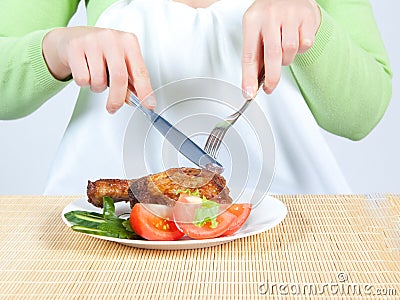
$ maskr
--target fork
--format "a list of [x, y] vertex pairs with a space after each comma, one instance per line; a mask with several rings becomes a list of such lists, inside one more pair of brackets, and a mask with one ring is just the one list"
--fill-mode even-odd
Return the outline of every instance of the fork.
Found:
[[[204, 149], [208, 154], [214, 158], [216, 158], [221, 145], [223, 139], [225, 135], [228, 130], [238, 119], [242, 115], [254, 98], [247, 99], [240, 109], [227, 117], [222, 121], [216, 124], [212, 130], [206, 142]], [[258, 80], [258, 88], [259, 90], [264, 81], [265, 76], [264, 67], [260, 73]]]

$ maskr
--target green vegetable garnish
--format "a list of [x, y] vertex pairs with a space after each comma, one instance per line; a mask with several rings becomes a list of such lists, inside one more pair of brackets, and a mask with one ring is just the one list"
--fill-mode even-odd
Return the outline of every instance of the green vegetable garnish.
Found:
[[197, 226], [202, 227], [207, 223], [211, 223], [209, 228], [216, 228], [218, 224], [216, 220], [219, 210], [219, 204], [216, 202], [209, 200], [207, 200], [203, 195], [201, 208], [197, 208], [195, 212], [193, 224]]
[[130, 232], [135, 233], [133, 229], [131, 227], [129, 219], [126, 220], [122, 222], [122, 226], [124, 227], [126, 231]]
[[70, 222], [74, 224], [78, 224], [85, 227], [92, 228], [97, 228], [98, 225], [102, 223], [106, 222], [103, 217], [102, 214], [92, 213], [94, 212], [80, 211], [73, 211], [69, 212], [64, 215], [66, 219]]
[[115, 207], [113, 199], [110, 197], [106, 196], [104, 197], [103, 198], [103, 215], [105, 219], [110, 219], [110, 220], [114, 219], [118, 219], [118, 216], [115, 215]]
[[200, 194], [198, 189], [197, 188], [194, 192], [190, 192], [192, 191], [188, 188], [189, 189], [184, 190], [186, 191], [182, 190], [178, 190], [174, 192], [177, 194], [177, 195], [182, 193], [186, 193], [189, 196], [193, 196], [200, 197]]
[[115, 207], [113, 199], [110, 197], [103, 197], [103, 214], [99, 213], [83, 211], [72, 211], [64, 214], [65, 218], [74, 225], [71, 228], [75, 231], [91, 234], [112, 237], [127, 239], [141, 239], [132, 229], [130, 226], [129, 219], [126, 220], [118, 217], [115, 213]]

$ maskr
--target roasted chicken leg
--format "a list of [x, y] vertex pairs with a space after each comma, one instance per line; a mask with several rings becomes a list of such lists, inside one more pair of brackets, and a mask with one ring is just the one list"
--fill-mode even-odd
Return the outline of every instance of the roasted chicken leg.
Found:
[[205, 196], [208, 199], [224, 204], [233, 202], [229, 195], [229, 190], [226, 186], [226, 180], [220, 175], [204, 169], [188, 168], [172, 168], [163, 172], [145, 176], [138, 179], [131, 180], [111, 179], [101, 179], [94, 182], [88, 181], [87, 191], [88, 201], [98, 207], [103, 207], [102, 198], [109, 195], [116, 202], [125, 201], [129, 201], [132, 208], [137, 202], [171, 205], [179, 198], [179, 192], [189, 190], [192, 192], [198, 190], [201, 197]]

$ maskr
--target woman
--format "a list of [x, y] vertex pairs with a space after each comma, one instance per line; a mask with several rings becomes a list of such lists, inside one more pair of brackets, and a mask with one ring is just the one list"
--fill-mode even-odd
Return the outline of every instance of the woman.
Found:
[[[391, 96], [391, 72], [386, 54], [368, 1], [266, 0], [247, 1], [233, 0], [207, 1], [179, 0], [183, 3], [166, 0], [101, 1], [95, 0], [87, 1], [88, 23], [97, 27], [63, 28], [76, 10], [78, 2], [64, 0], [55, 6], [45, 1], [33, 1], [19, 5], [14, 1], [3, 1], [0, 5], [1, 17], [0, 61], [1, 119], [18, 118], [30, 113], [65, 86], [72, 77], [81, 87], [91, 87], [82, 90], [50, 175], [46, 192], [75, 194], [84, 192], [86, 180], [101, 177], [123, 177], [123, 163], [120, 157], [123, 135], [131, 111], [123, 105], [129, 77], [138, 96], [149, 109], [157, 105], [155, 98], [147, 97], [153, 89], [175, 80], [197, 76], [218, 78], [242, 87], [247, 98], [257, 94], [257, 79], [260, 69], [265, 68], [264, 92], [272, 95], [258, 94], [257, 100], [270, 121], [275, 134], [277, 151], [276, 175], [270, 191], [278, 193], [345, 193], [349, 190], [316, 124], [335, 134], [357, 141], [366, 136], [383, 116]], [[121, 112], [114, 116], [107, 114], [101, 104], [102, 100], [109, 113]], [[109, 81], [109, 95], [102, 93], [107, 86]], [[290, 66], [290, 72], [285, 68], [281, 66]]]

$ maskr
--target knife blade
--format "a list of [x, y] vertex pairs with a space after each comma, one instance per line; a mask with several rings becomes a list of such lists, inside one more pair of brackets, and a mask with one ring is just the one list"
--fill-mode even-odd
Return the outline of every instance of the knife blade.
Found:
[[224, 169], [222, 165], [217, 160], [212, 157], [188, 137], [180, 131], [164, 118], [153, 111], [144, 107], [134, 93], [128, 90], [126, 98], [126, 103], [137, 108], [146, 115], [147, 118], [151, 121], [153, 126], [171, 143], [171, 145], [192, 162], [198, 166], [209, 170], [215, 173], [222, 173]]

